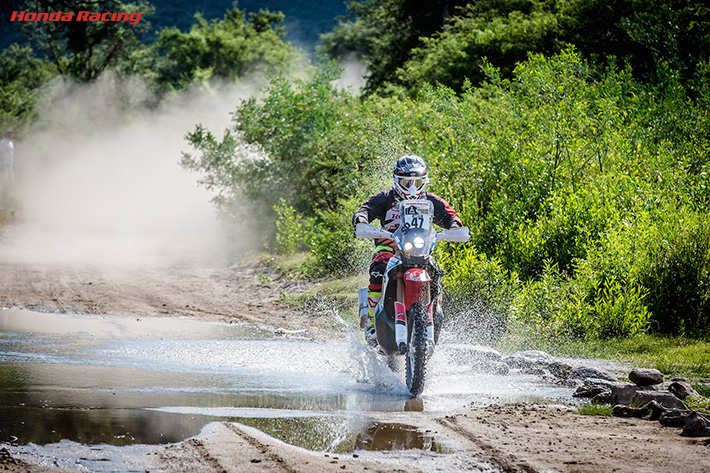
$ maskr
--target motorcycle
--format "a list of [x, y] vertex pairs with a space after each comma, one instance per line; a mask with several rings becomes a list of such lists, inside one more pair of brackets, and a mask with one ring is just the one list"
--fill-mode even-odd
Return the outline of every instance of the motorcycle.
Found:
[[[469, 240], [469, 229], [464, 227], [436, 232], [433, 223], [434, 211], [432, 202], [425, 200], [407, 200], [400, 203], [400, 225], [394, 233], [368, 224], [357, 223], [355, 233], [357, 237], [367, 239], [389, 239], [395, 241], [396, 253], [389, 261], [383, 279], [382, 296], [374, 311], [377, 346], [378, 351], [388, 357], [388, 365], [395, 366], [397, 357], [405, 356], [404, 382], [412, 395], [417, 398], [423, 390], [427, 362], [434, 352], [443, 320], [441, 305], [441, 280], [444, 272], [439, 269], [431, 255], [436, 243], [440, 241], [465, 242]], [[368, 316], [367, 297], [367, 288], [358, 290], [361, 319]]]

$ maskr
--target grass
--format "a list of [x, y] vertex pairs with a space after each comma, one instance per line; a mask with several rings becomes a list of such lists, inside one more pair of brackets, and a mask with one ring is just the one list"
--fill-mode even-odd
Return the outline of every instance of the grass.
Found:
[[502, 345], [509, 349], [532, 348], [543, 350], [557, 356], [613, 359], [640, 367], [657, 369], [668, 376], [682, 376], [692, 378], [710, 378], [710, 342], [705, 340], [697, 340], [680, 337], [672, 337], [649, 334], [642, 334], [626, 339], [592, 340], [560, 340], [550, 341], [530, 339], [506, 340], [502, 341]]
[[611, 416], [613, 407], [609, 404], [606, 404], [593, 402], [591, 403], [586, 403], [581, 405], [576, 409], [578, 414], [584, 415], [599, 416]]
[[[365, 273], [347, 277], [318, 280], [313, 280], [315, 288], [301, 295], [292, 295], [283, 293], [279, 299], [281, 303], [294, 308], [302, 308], [314, 315], [335, 311], [343, 321], [349, 324], [358, 323], [358, 300], [357, 291], [368, 284], [368, 277]], [[259, 276], [260, 283], [266, 284], [279, 277], [298, 279], [304, 278], [302, 271], [303, 264], [308, 258], [308, 252], [300, 252], [289, 256], [279, 256], [264, 254], [258, 256], [259, 261], [265, 269], [265, 274]]]
[[695, 340], [679, 337], [660, 336], [644, 334], [628, 339], [616, 340], [608, 345], [604, 351], [614, 358], [657, 369], [666, 375], [675, 375], [696, 378], [710, 378], [710, 342], [701, 340]]
[[318, 287], [301, 295], [290, 297], [286, 302], [292, 305], [299, 305], [310, 311], [336, 311], [342, 320], [349, 324], [358, 322], [358, 300], [357, 291], [367, 283], [367, 277], [363, 275], [357, 275], [345, 278], [329, 280], [320, 282]]
[[[684, 403], [689, 409], [697, 411], [706, 415], [710, 415], [710, 398], [703, 396], [695, 398], [691, 398], [689, 397], [683, 400]], [[697, 391], [699, 385], [695, 384], [694, 387]], [[704, 385], [706, 388], [710, 388], [710, 386]]]

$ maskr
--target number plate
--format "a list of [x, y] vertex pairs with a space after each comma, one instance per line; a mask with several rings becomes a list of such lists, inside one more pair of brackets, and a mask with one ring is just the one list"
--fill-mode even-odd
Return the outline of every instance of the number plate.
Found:
[[430, 228], [432, 218], [433, 206], [427, 199], [426, 201], [412, 202], [404, 202], [401, 207], [402, 233], [405, 234], [412, 228], [420, 228], [426, 230]]

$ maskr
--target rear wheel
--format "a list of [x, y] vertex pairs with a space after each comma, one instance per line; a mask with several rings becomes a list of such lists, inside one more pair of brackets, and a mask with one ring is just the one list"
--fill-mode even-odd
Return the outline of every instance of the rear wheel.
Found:
[[405, 375], [407, 387], [412, 395], [412, 396], [417, 397], [423, 392], [426, 368], [427, 352], [427, 339], [426, 322], [424, 309], [421, 302], [413, 303], [410, 309], [410, 319], [412, 326], [406, 359]]

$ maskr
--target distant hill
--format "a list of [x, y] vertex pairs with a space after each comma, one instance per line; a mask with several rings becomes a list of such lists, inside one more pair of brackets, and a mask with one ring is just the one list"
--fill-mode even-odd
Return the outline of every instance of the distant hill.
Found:
[[[344, 0], [318, 0], [302, 1], [280, 0], [241, 0], [236, 2], [239, 9], [249, 12], [257, 12], [261, 9], [285, 13], [284, 25], [287, 30], [287, 39], [312, 54], [320, 34], [330, 31], [336, 25], [336, 17], [346, 14], [347, 8]], [[151, 0], [157, 11], [150, 19], [155, 32], [164, 27], [175, 26], [186, 32], [192, 23], [195, 13], [200, 12], [206, 19], [219, 19], [234, 5], [233, 0]], [[16, 30], [15, 25], [0, 25], [0, 48], [4, 49], [10, 44], [23, 39]]]

